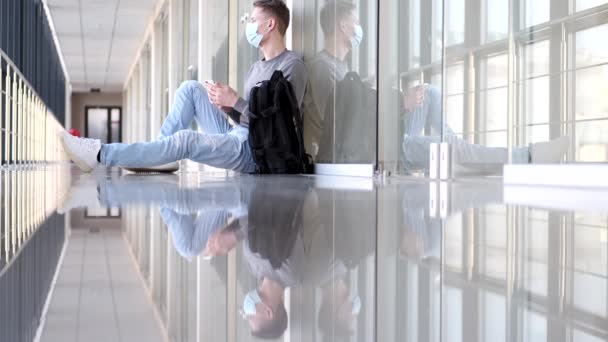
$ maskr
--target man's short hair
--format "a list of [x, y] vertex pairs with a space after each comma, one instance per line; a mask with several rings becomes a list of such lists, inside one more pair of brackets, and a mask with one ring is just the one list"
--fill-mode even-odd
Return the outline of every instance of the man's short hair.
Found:
[[274, 340], [278, 339], [283, 336], [287, 328], [288, 324], [288, 316], [284, 305], [280, 305], [277, 309], [275, 313], [274, 319], [261, 327], [258, 331], [252, 331], [253, 336], [259, 339], [270, 340]]
[[263, 9], [265, 12], [270, 14], [278, 19], [278, 29], [281, 34], [285, 35], [290, 23], [290, 11], [289, 9], [283, 0], [256, 0], [252, 6]]
[[326, 4], [322, 9], [320, 15], [320, 21], [321, 27], [325, 36], [331, 35], [336, 32], [337, 27], [337, 23], [353, 12], [356, 8], [355, 4], [349, 1], [341, 0], [333, 0], [326, 3]]

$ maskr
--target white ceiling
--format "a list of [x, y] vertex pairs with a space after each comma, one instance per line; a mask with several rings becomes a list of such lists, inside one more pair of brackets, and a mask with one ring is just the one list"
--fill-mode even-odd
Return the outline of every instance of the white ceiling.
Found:
[[92, 88], [101, 88], [102, 92], [116, 92], [120, 91], [143, 38], [149, 21], [154, 11], [157, 0], [47, 0], [48, 6], [53, 19], [57, 35], [74, 92], [88, 92]]

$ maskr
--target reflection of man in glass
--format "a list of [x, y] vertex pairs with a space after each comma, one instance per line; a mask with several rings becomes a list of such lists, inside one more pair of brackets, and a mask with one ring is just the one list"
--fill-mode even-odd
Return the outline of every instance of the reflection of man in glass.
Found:
[[[330, 106], [338, 84], [349, 72], [346, 56], [363, 41], [363, 31], [359, 23], [355, 5], [347, 1], [337, 0], [328, 2], [321, 11], [320, 22], [325, 38], [324, 49], [316, 55], [314, 59], [307, 63], [310, 71], [311, 96], [307, 96], [304, 105], [304, 124], [305, 140], [307, 151], [316, 157], [319, 150], [325, 148], [322, 136], [330, 124], [327, 120], [328, 113], [337, 108], [340, 101], [353, 101], [353, 98], [344, 99], [334, 98], [334, 107]], [[448, 125], [442, 123], [442, 94], [437, 86], [428, 85], [412, 88], [400, 95], [403, 99], [401, 111], [405, 113], [404, 138], [403, 145], [404, 163], [407, 170], [424, 170], [428, 169], [430, 144], [440, 142], [442, 129], [446, 141], [452, 144], [454, 161], [460, 168], [454, 171], [492, 173], [501, 172], [503, 164], [508, 162], [508, 148], [495, 148], [471, 144], [458, 137]], [[512, 159], [514, 163], [558, 163], [567, 151], [569, 140], [566, 136], [552, 141], [532, 144], [528, 147], [515, 147], [512, 151]], [[346, 119], [361, 120], [359, 116], [349, 112]], [[345, 123], [336, 121], [337, 126]]]
[[349, 67], [345, 61], [346, 57], [355, 45], [360, 44], [362, 37], [362, 30], [355, 12], [355, 4], [343, 1], [329, 1], [321, 11], [321, 25], [325, 38], [324, 49], [315, 56], [311, 61], [307, 62], [311, 89], [304, 102], [304, 130], [306, 150], [315, 157], [318, 153], [324, 126], [324, 120], [328, 104], [337, 82], [341, 81], [349, 71]]
[[[427, 170], [429, 165], [430, 143], [440, 143], [443, 128], [444, 141], [452, 145], [453, 164], [457, 173], [482, 173], [493, 174], [502, 172], [503, 165], [509, 162], [508, 148], [486, 146], [468, 143], [457, 135], [444, 121], [442, 117], [442, 95], [437, 86], [425, 85], [408, 90], [405, 99], [405, 125], [403, 146], [404, 158], [404, 163], [407, 170]], [[536, 143], [526, 147], [513, 147], [512, 152], [512, 162], [517, 164], [538, 163], [559, 163], [567, 151], [569, 144], [569, 137], [563, 137], [552, 141]]]
[[306, 95], [304, 101], [304, 135], [307, 152], [320, 162], [371, 162], [374, 158], [376, 147], [375, 131], [376, 119], [376, 92], [371, 85], [360, 79], [359, 75], [351, 71], [346, 60], [351, 51], [362, 43], [365, 33], [360, 23], [355, 6], [352, 2], [338, 0], [327, 2], [320, 12], [320, 23], [324, 36], [324, 48], [311, 60], [306, 63], [309, 69], [310, 90]]

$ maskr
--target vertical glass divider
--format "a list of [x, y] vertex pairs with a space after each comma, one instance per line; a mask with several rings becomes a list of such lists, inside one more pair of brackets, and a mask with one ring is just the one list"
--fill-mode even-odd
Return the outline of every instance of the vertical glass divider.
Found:
[[516, 48], [514, 31], [515, 29], [515, 0], [509, 0], [508, 41], [508, 90], [507, 113], [507, 164], [511, 164], [513, 160], [512, 154], [513, 150], [513, 145], [515, 141], [514, 132], [514, 123], [516, 92], [516, 77], [515, 73], [516, 61]]

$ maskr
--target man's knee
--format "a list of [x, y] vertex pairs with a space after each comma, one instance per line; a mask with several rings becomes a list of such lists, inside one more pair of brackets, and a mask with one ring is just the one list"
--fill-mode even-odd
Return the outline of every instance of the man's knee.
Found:
[[190, 130], [180, 130], [174, 134], [170, 137], [172, 146], [175, 150], [180, 158], [180, 159], [184, 159], [188, 157], [190, 153], [191, 149], [195, 143], [197, 132]]
[[181, 83], [178, 89], [178, 92], [190, 92], [201, 91], [205, 92], [205, 89], [200, 82], [192, 80], [188, 80]]
[[433, 101], [441, 100], [441, 92], [440, 88], [435, 85], [429, 85], [427, 87], [426, 86], [425, 97], [430, 99]]
[[429, 141], [425, 141], [422, 139], [417, 139], [414, 137], [405, 137], [402, 147], [403, 153], [403, 161], [405, 166], [407, 170], [418, 169], [423, 169], [427, 167], [429, 163], [430, 143]]

